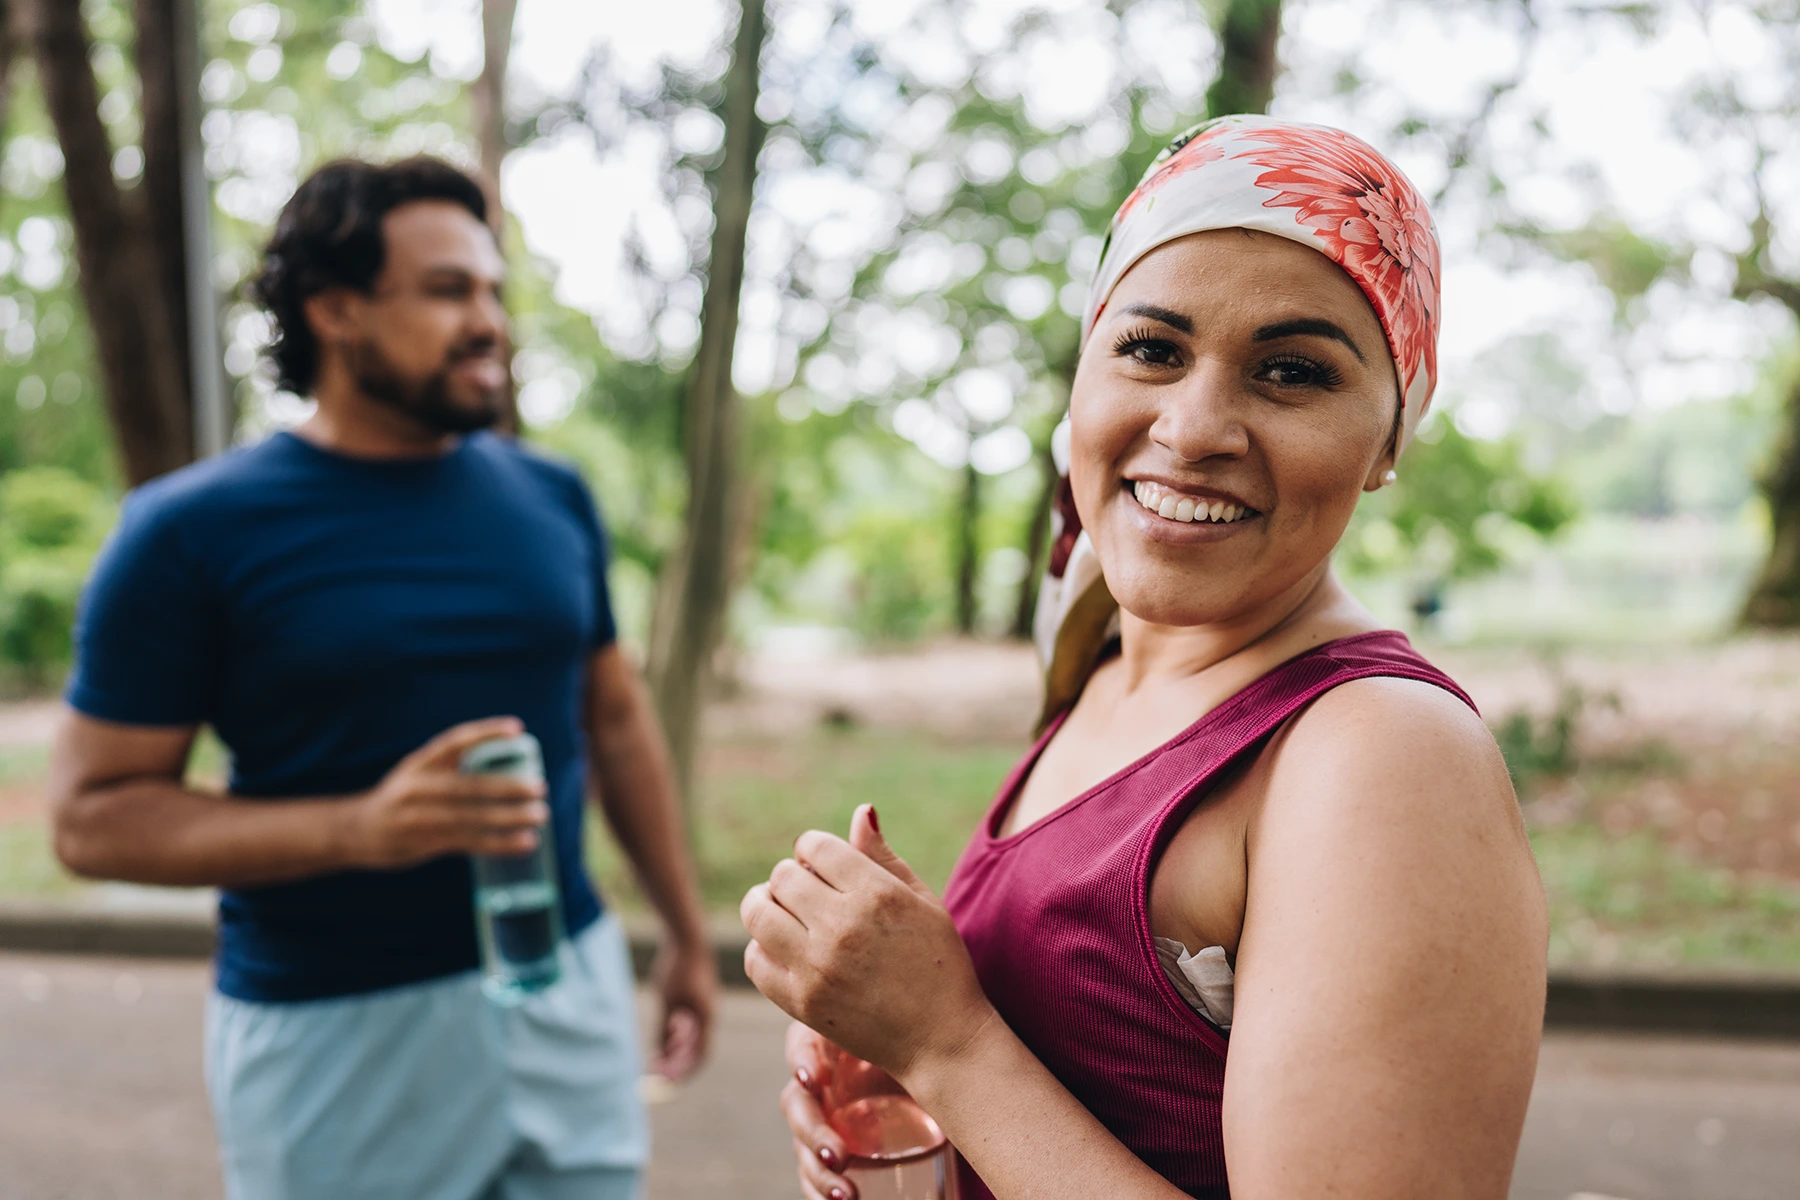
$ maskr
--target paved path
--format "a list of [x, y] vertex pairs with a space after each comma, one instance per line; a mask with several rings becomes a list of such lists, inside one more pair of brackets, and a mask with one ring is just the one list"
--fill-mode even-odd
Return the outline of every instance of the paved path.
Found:
[[[220, 1192], [200, 1071], [200, 1018], [208, 976], [197, 964], [0, 954], [0, 1195], [9, 1200], [217, 1200]], [[1800, 1045], [1561, 1034], [1548, 1037], [1511, 1200], [1791, 1200], [1800, 1194]], [[695, 1082], [653, 1107], [658, 1142], [651, 1190], [652, 1200], [790, 1200], [790, 1152], [772, 1100], [782, 1081], [780, 1014], [752, 993], [727, 995], [714, 1060]]]

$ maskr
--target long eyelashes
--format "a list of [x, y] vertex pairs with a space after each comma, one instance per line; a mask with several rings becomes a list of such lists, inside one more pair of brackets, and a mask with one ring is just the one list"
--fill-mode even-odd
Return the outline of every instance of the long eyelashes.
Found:
[[1168, 365], [1178, 352], [1173, 343], [1164, 338], [1157, 337], [1151, 330], [1142, 327], [1127, 330], [1116, 339], [1113, 345], [1113, 353], [1118, 356], [1130, 356], [1147, 365]]
[[[1287, 352], [1263, 360], [1256, 368], [1256, 377], [1286, 387], [1307, 387], [1336, 388], [1344, 382], [1342, 372], [1330, 363], [1297, 353]], [[1129, 328], [1117, 337], [1111, 348], [1115, 356], [1126, 357], [1144, 366], [1167, 367], [1179, 365], [1180, 349], [1175, 343], [1147, 328]]]
[[1273, 381], [1291, 386], [1308, 386], [1335, 387], [1342, 383], [1342, 373], [1330, 364], [1304, 356], [1290, 353], [1277, 356], [1265, 361], [1259, 374], [1288, 373], [1300, 375], [1305, 378], [1286, 378]]

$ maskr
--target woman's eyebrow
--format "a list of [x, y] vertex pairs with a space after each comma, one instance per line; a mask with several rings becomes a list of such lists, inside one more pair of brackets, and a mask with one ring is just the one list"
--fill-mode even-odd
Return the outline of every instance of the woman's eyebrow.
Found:
[[1170, 326], [1186, 334], [1191, 334], [1195, 328], [1191, 319], [1177, 312], [1157, 305], [1146, 303], [1138, 303], [1128, 306], [1123, 310], [1126, 314], [1142, 316]]
[[1338, 340], [1351, 349], [1360, 362], [1366, 362], [1363, 353], [1350, 336], [1338, 325], [1328, 320], [1316, 318], [1300, 318], [1263, 326], [1254, 332], [1253, 341], [1259, 342], [1279, 339], [1285, 337], [1306, 335], [1324, 337]]

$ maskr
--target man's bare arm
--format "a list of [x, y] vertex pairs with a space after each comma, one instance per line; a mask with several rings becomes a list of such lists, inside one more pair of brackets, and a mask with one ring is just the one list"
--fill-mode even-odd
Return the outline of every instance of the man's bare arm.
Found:
[[592, 762], [602, 812], [635, 871], [643, 889], [670, 932], [656, 964], [654, 981], [662, 1002], [661, 1030], [652, 1070], [674, 1080], [685, 1078], [705, 1058], [716, 996], [717, 979], [665, 741], [636, 670], [616, 644], [594, 653], [590, 664], [588, 716]]
[[645, 689], [633, 665], [616, 644], [594, 653], [590, 664], [588, 720], [592, 763], [600, 808], [637, 875], [643, 890], [676, 941], [703, 946], [706, 936], [692, 859], [687, 844], [667, 748]]
[[546, 815], [539, 792], [511, 780], [458, 776], [454, 765], [462, 750], [486, 738], [518, 732], [517, 720], [500, 718], [457, 726], [404, 760], [374, 790], [351, 796], [254, 801], [189, 787], [182, 781], [196, 728], [135, 726], [103, 722], [68, 709], [55, 737], [48, 783], [57, 856], [70, 871], [82, 876], [170, 886], [247, 886], [284, 882], [346, 869], [400, 867], [448, 852], [517, 853], [530, 848]]

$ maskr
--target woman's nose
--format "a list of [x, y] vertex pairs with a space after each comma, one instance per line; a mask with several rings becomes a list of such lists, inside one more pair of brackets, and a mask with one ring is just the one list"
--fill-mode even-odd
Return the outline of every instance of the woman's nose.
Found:
[[1235, 372], [1223, 367], [1202, 362], [1179, 382], [1164, 389], [1162, 405], [1150, 430], [1151, 440], [1185, 462], [1200, 462], [1217, 456], [1236, 458], [1248, 453], [1249, 440], [1240, 405], [1240, 390]]

